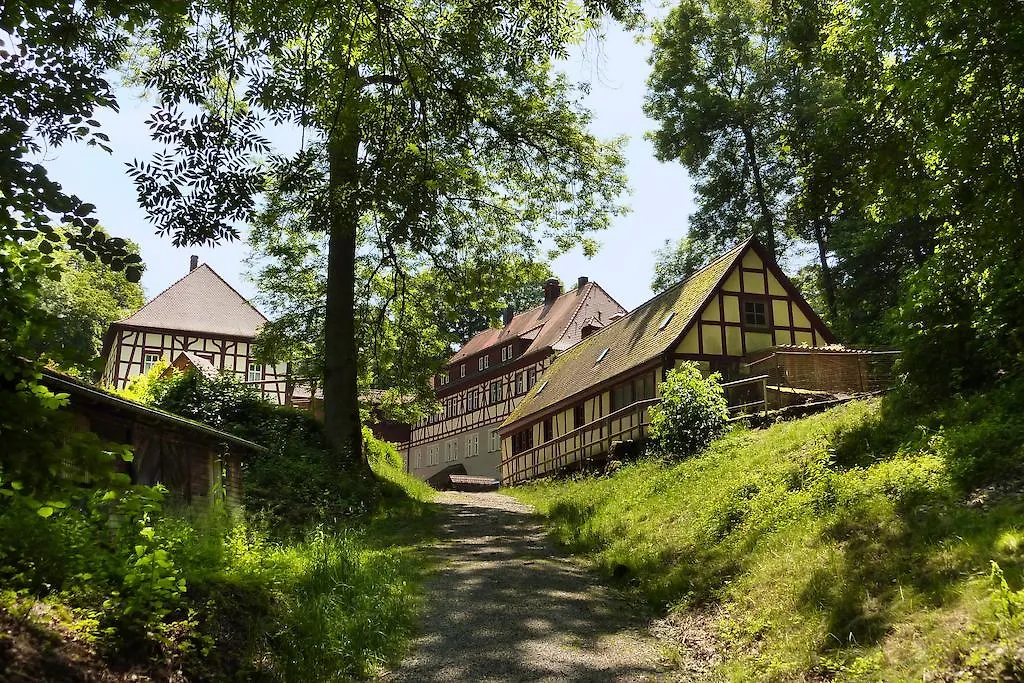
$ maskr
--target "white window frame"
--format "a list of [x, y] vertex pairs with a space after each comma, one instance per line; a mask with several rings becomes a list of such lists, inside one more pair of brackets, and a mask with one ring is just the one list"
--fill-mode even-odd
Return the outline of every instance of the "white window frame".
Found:
[[503, 384], [501, 380], [492, 380], [488, 386], [488, 399], [491, 404], [499, 403], [503, 397]]
[[466, 376], [466, 364], [464, 363], [460, 365], [460, 377], [463, 378]]
[[479, 434], [471, 434], [466, 436], [466, 457], [473, 457], [479, 455]]
[[[247, 383], [261, 383], [265, 376], [264, 369], [264, 365], [260, 363], [248, 362], [247, 365]], [[258, 377], [254, 380], [254, 367], [257, 374], [258, 372]]]
[[502, 361], [507, 361], [512, 359], [513, 355], [513, 344], [508, 344], [502, 348]]
[[490, 435], [489, 452], [493, 453], [500, 450], [500, 439], [496, 430], [491, 430]]
[[143, 374], [148, 373], [161, 359], [161, 354], [158, 352], [153, 352], [149, 351], [143, 353]]
[[516, 382], [515, 389], [516, 395], [524, 394], [525, 390], [525, 377], [526, 373], [525, 371], [516, 373]]
[[482, 355], [478, 360], [478, 370], [481, 371], [486, 370], [489, 366], [489, 355]]

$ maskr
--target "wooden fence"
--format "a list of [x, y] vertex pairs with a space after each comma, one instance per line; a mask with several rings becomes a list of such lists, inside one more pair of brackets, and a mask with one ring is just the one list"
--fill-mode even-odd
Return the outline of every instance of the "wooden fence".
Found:
[[528, 480], [553, 474], [573, 466], [581, 466], [587, 462], [606, 459], [614, 441], [626, 441], [643, 438], [649, 425], [649, 408], [661, 401], [656, 398], [637, 402], [607, 415], [548, 441], [504, 459], [501, 464], [501, 485], [520, 483]]

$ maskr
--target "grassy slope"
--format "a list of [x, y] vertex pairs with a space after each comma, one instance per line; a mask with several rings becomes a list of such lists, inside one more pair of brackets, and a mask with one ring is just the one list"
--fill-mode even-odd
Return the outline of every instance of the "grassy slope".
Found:
[[[609, 575], [621, 578], [651, 603], [677, 610], [708, 606], [725, 660], [716, 673], [730, 679], [921, 679], [922, 673], [970, 670], [984, 678], [1005, 670], [1024, 676], [1024, 593], [1016, 593], [1024, 566], [1024, 507], [1019, 496], [988, 492], [985, 505], [967, 504], [979, 486], [1002, 480], [1024, 460], [1024, 418], [1017, 415], [1024, 389], [1012, 387], [926, 411], [897, 400], [854, 402], [822, 414], [760, 430], [738, 429], [718, 441], [703, 457], [679, 463], [639, 462], [606, 477], [541, 483], [511, 491], [546, 514], [557, 538], [573, 550], [591, 556]], [[993, 589], [991, 561], [998, 562], [1011, 588]]]
[[[336, 527], [320, 526], [297, 538], [272, 533], [257, 521], [231, 520], [199, 510], [183, 510], [156, 525], [156, 533], [174, 549], [171, 556], [186, 582], [189, 619], [170, 626], [164, 651], [152, 652], [152, 641], [125, 652], [119, 642], [109, 643], [93, 610], [96, 599], [75, 588], [41, 596], [32, 591], [0, 590], [0, 672], [0, 679], [27, 680], [129, 680], [129, 670], [146, 677], [179, 679], [181, 669], [189, 680], [336, 681], [372, 676], [404, 653], [414, 628], [419, 605], [419, 585], [425, 569], [423, 557], [414, 548], [433, 534], [432, 488], [381, 462], [373, 467], [381, 481], [379, 501], [374, 512]], [[48, 526], [39, 521], [41, 535], [33, 542], [37, 549], [59, 557], [59, 534], [47, 537]]]

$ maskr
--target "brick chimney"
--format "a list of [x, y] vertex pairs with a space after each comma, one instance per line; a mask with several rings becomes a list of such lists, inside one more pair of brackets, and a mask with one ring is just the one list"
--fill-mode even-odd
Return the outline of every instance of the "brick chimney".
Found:
[[555, 278], [549, 278], [544, 284], [543, 288], [545, 305], [551, 305], [561, 294], [561, 282]]
[[503, 312], [502, 318], [503, 322], [503, 326], [506, 327], [510, 324], [514, 316], [514, 309], [512, 305], [508, 305]]
[[588, 276], [579, 276], [577, 286], [577, 290], [580, 291], [582, 290], [584, 286], [588, 284], [589, 280]]
[[190, 259], [190, 272], [193, 271], [197, 268], [199, 263], [199, 259], [198, 255], [192, 255]]

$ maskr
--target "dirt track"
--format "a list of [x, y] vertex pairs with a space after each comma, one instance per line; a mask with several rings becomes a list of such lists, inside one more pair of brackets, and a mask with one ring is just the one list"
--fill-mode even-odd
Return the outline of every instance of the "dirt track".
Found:
[[555, 548], [545, 536], [539, 520], [528, 507], [505, 495], [449, 493], [439, 495], [442, 512], [441, 540], [430, 548], [438, 563], [437, 573], [428, 581], [422, 635], [415, 641], [411, 655], [385, 679], [393, 681], [629, 681], [660, 679], [665, 672], [660, 647], [628, 605], [599, 583], [589, 572]]

